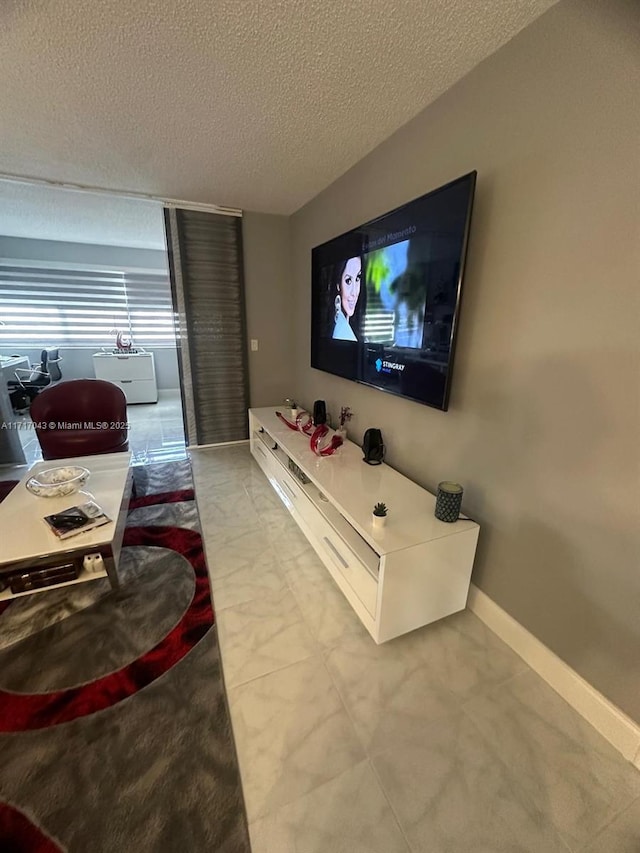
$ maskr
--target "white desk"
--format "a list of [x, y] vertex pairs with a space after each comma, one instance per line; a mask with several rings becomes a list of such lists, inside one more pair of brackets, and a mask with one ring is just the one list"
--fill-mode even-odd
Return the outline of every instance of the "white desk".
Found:
[[[25, 356], [0, 356], [0, 371], [1, 375], [0, 388], [0, 424], [13, 422], [17, 420], [14, 415], [9, 396], [7, 382], [16, 379], [15, 374], [16, 367], [28, 369], [30, 365], [29, 359]], [[25, 464], [25, 458], [17, 429], [12, 428], [0, 430], [0, 464]]]
[[8, 356], [0, 355], [0, 370], [2, 374], [3, 383], [6, 385], [7, 382], [16, 379], [15, 375], [15, 371], [17, 368], [24, 369], [29, 369], [30, 362], [27, 356]]

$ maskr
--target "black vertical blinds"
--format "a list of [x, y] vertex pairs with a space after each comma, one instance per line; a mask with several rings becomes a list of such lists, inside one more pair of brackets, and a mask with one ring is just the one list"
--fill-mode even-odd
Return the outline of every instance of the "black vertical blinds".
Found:
[[171, 278], [178, 331], [179, 359], [190, 444], [213, 444], [246, 439], [248, 435], [247, 410], [249, 404], [244, 291], [242, 260], [242, 221], [240, 217], [179, 209], [164, 211], [170, 257]]

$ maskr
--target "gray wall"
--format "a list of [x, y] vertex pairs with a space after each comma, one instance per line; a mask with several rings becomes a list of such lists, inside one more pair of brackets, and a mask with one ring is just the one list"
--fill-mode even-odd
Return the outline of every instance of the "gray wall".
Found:
[[101, 245], [0, 236], [0, 257], [17, 259], [67, 263], [109, 265], [129, 267], [141, 267], [162, 270], [167, 270], [166, 252], [158, 250]]
[[[152, 269], [167, 271], [166, 252], [157, 250], [107, 246], [0, 236], [0, 258], [51, 262]], [[95, 375], [91, 356], [96, 351], [96, 347], [61, 348], [62, 362], [60, 366], [65, 379], [90, 378]], [[178, 367], [175, 347], [147, 347], [148, 351], [153, 352], [159, 390], [178, 389], [179, 385]], [[33, 363], [39, 363], [41, 348], [34, 349], [22, 348], [18, 354], [28, 356]], [[42, 343], [56, 345], [55, 341]]]
[[258, 352], [249, 351], [250, 396], [253, 407], [275, 404], [293, 393], [294, 372], [292, 363], [293, 345], [290, 329], [293, 318], [294, 287], [290, 262], [290, 222], [288, 217], [247, 212], [243, 215], [243, 246], [248, 343], [252, 338], [258, 340]]
[[[640, 429], [638, 337], [638, 142], [638, 3], [572, 0], [559, 3], [291, 218], [296, 309], [290, 328], [295, 339], [296, 392], [307, 406], [324, 397], [333, 412], [346, 403], [357, 412], [350, 433], [358, 441], [368, 425], [384, 430], [389, 463], [432, 491], [443, 478], [465, 484], [465, 510], [482, 524], [473, 582], [636, 721], [640, 721], [640, 527], [638, 514]], [[310, 252], [313, 246], [473, 169], [479, 173], [450, 411], [444, 414], [309, 368]]]

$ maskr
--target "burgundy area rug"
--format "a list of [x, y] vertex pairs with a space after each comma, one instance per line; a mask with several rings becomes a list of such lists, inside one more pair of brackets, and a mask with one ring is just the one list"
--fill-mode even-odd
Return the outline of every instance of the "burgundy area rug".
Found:
[[242, 793], [220, 665], [208, 579], [188, 461], [135, 468], [136, 498], [131, 503], [120, 564], [121, 590], [113, 591], [105, 579], [16, 599], [0, 611], [0, 851], [8, 853], [122, 853], [126, 851], [250, 853]]

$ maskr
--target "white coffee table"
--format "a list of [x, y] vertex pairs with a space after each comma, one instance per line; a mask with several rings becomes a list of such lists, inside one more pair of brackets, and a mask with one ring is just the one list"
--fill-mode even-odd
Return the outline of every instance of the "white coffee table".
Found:
[[[73, 563], [79, 571], [77, 579], [41, 588], [13, 594], [8, 587], [0, 593], [0, 601], [89, 581], [108, 576], [112, 587], [118, 588], [117, 566], [120, 554], [132, 484], [131, 454], [126, 452], [38, 462], [29, 469], [20, 482], [0, 505], [0, 577]], [[91, 499], [95, 500], [112, 520], [110, 523], [62, 541], [58, 539], [43, 520], [45, 515], [53, 514]], [[91, 475], [83, 490], [65, 497], [51, 498], [37, 497], [27, 490], [25, 483], [32, 476], [42, 470], [65, 465], [78, 465], [87, 468]], [[101, 555], [103, 567], [94, 573], [83, 568], [84, 557], [93, 554]]]

